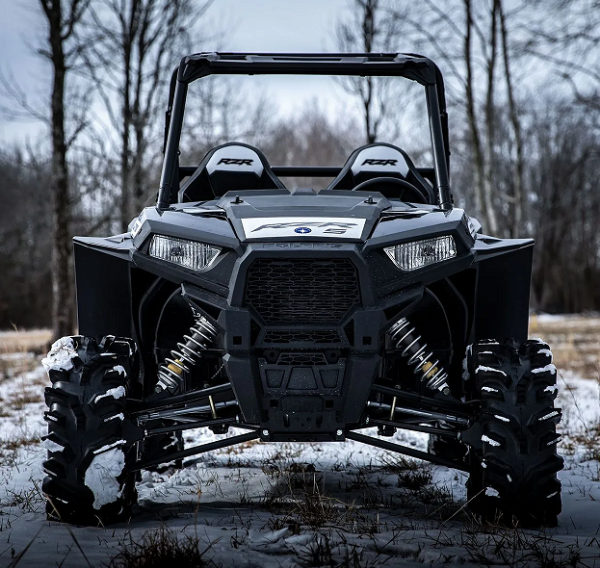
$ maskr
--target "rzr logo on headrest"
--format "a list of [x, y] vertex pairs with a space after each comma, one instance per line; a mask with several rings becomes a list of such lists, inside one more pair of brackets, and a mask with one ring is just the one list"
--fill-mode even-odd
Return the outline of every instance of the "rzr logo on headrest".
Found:
[[379, 165], [384, 166], [389, 165], [394, 166], [397, 164], [398, 160], [396, 159], [365, 159], [362, 165]]
[[253, 159], [246, 159], [226, 158], [222, 158], [218, 163], [217, 165], [223, 164], [230, 165], [244, 165], [251, 166], [253, 162]]

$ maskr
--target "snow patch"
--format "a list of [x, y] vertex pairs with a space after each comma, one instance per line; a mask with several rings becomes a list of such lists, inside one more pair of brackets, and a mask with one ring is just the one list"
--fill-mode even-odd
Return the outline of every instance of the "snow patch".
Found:
[[558, 391], [558, 386], [556, 385], [548, 385], [544, 390], [544, 392], [547, 392], [554, 393]]
[[[96, 454], [86, 472], [84, 482], [86, 486], [90, 488], [95, 497], [93, 507], [98, 510], [103, 506], [115, 502], [121, 494], [120, 487], [117, 477], [122, 473], [125, 463], [125, 457], [121, 449], [113, 448], [112, 445], [93, 452]], [[118, 444], [125, 442], [121, 441], [116, 443]]]
[[482, 435], [481, 439], [484, 443], [485, 442], [494, 447], [497, 447], [501, 445], [500, 442], [497, 441], [490, 438], [486, 435]]
[[542, 349], [537, 353], [542, 354], [549, 356], [552, 363], [553, 358], [553, 355], [550, 349]]
[[[462, 364], [462, 377], [463, 381], [468, 381], [470, 378], [470, 374], [468, 368], [468, 356], [467, 356], [463, 359]], [[467, 349], [467, 354], [469, 350], [470, 346], [471, 347], [470, 345]]]
[[123, 413], [119, 413], [112, 416], [110, 416], [104, 419], [104, 422], [108, 422], [117, 419], [123, 421], [125, 418]]
[[126, 372], [123, 366], [119, 365], [115, 365], [111, 370], [116, 372], [121, 376], [125, 377], [126, 376]]
[[559, 412], [555, 410], [539, 418], [538, 421], [543, 421], [559, 415]]
[[72, 359], [78, 355], [72, 338], [68, 337], [63, 337], [55, 342], [52, 346], [50, 351], [46, 357], [42, 359], [42, 364], [48, 373], [50, 370], [63, 370], [67, 371], [73, 368]]
[[531, 369], [531, 373], [534, 374], [538, 374], [546, 372], [548, 372], [552, 375], [555, 375], [557, 371], [555, 365], [553, 364], [549, 364], [542, 368], [539, 368]]
[[495, 415], [493, 416], [501, 421], [506, 422], [510, 422], [510, 419], [500, 415]]
[[484, 366], [480, 365], [481, 366], [478, 366], [475, 372], [477, 372], [476, 373], [480, 371], [485, 372], [492, 372], [500, 374], [503, 376], [506, 376], [506, 373], [502, 370]]
[[127, 443], [126, 440], [122, 439], [115, 442], [112, 444], [106, 445], [92, 452], [96, 455], [106, 452], [121, 445], [125, 445]]
[[499, 492], [495, 489], [491, 487], [486, 487], [485, 494], [487, 496], [495, 497], [500, 498], [500, 496]]
[[107, 390], [105, 394], [99, 395], [96, 396], [94, 402], [96, 404], [101, 400], [105, 398], [111, 398], [118, 399], [124, 397], [126, 394], [126, 390], [124, 386], [119, 386], [114, 388]]
[[480, 389], [486, 392], [499, 392], [499, 390], [495, 388], [487, 386], [484, 386]]
[[41, 442], [40, 446], [44, 448], [50, 452], [58, 452], [63, 450], [64, 446], [49, 439], [45, 439]]

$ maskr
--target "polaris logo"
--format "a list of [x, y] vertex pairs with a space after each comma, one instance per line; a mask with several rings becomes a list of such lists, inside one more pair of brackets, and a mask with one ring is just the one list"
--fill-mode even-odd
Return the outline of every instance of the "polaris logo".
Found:
[[228, 165], [235, 165], [244, 166], [242, 165], [251, 166], [255, 160], [251, 159], [227, 158], [221, 158], [217, 165], [223, 164]]
[[398, 160], [396, 159], [365, 159], [362, 165], [367, 165], [394, 166], [397, 164]]

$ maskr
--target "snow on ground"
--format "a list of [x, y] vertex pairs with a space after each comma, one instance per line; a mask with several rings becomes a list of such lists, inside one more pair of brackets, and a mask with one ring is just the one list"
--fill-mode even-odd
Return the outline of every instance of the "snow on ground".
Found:
[[[565, 469], [560, 475], [563, 485], [563, 509], [557, 529], [542, 531], [509, 530], [480, 525], [464, 509], [466, 475], [443, 467], [433, 466], [351, 442], [323, 444], [271, 444], [255, 442], [190, 458], [185, 469], [160, 473], [144, 472], [138, 485], [139, 503], [130, 522], [110, 527], [77, 527], [46, 521], [40, 488], [46, 451], [38, 439], [46, 432], [41, 397], [47, 379], [42, 367], [33, 365], [31, 370], [16, 374], [6, 373], [0, 388], [0, 566], [104, 566], [118, 553], [124, 543], [142, 542], [143, 536], [164, 527], [181, 540], [186, 535], [199, 540], [207, 558], [219, 565], [269, 568], [284, 566], [402, 566], [456, 564], [467, 566], [600, 566], [600, 413], [597, 381], [559, 372], [559, 406], [563, 408], [561, 452], [565, 458]], [[425, 450], [427, 435], [399, 432], [394, 441]], [[184, 434], [188, 447], [218, 438], [211, 432], [189, 431]]]

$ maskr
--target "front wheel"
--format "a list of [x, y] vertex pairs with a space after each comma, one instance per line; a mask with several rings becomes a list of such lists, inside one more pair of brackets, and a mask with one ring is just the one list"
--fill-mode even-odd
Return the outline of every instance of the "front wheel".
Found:
[[47, 499], [47, 515], [48, 519], [83, 524], [103, 524], [124, 520], [128, 517], [136, 500], [135, 475], [126, 471], [126, 466], [135, 459], [135, 446], [127, 443], [124, 433], [130, 424], [126, 404], [130, 380], [135, 368], [135, 343], [131, 339], [108, 336], [99, 340], [89, 337], [76, 336], [62, 338], [53, 345], [48, 357], [42, 360], [53, 386], [45, 390], [45, 399], [48, 407], [45, 418], [48, 423], [48, 432], [44, 444], [48, 450], [48, 459], [43, 463], [47, 476], [43, 482], [42, 489]]
[[563, 459], [557, 455], [557, 444], [560, 438], [555, 428], [561, 417], [561, 411], [553, 407], [557, 392], [556, 372], [549, 346], [539, 340], [529, 340], [520, 345], [512, 339], [502, 343], [488, 339], [470, 346], [467, 353], [467, 368], [469, 375], [468, 391], [470, 400], [480, 400], [481, 446], [469, 448], [470, 475], [467, 485], [467, 497], [470, 508], [486, 520], [525, 527], [540, 526], [555, 526], [561, 509], [561, 486], [556, 473], [563, 468]]

